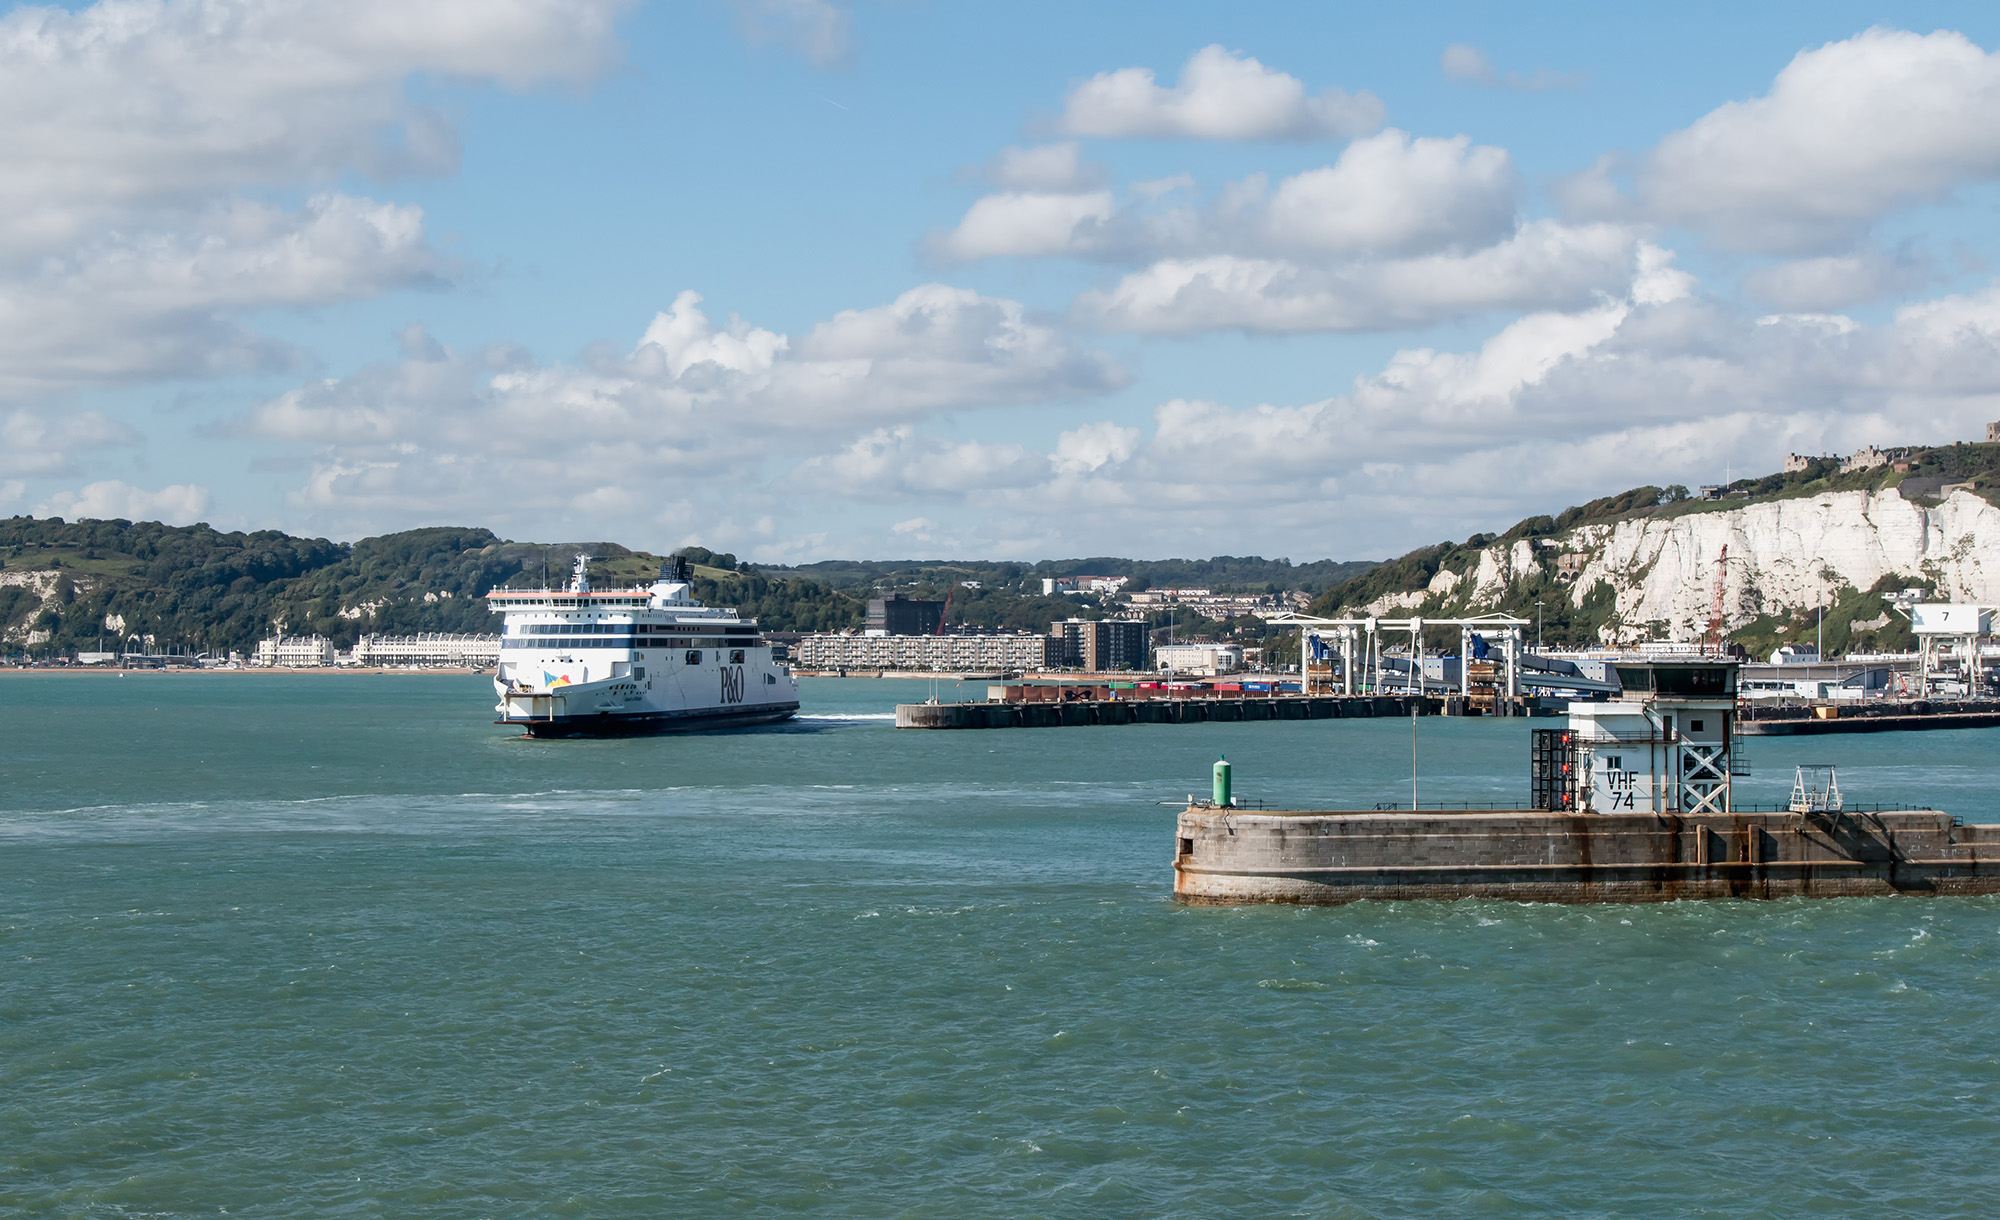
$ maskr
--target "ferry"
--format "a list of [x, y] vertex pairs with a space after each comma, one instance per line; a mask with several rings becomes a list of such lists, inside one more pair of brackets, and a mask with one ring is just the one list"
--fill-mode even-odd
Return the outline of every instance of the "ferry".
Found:
[[505, 616], [495, 686], [500, 724], [518, 726], [537, 738], [702, 730], [773, 723], [793, 717], [799, 710], [797, 678], [776, 660], [754, 620], [742, 620], [734, 609], [705, 607], [693, 599], [685, 560], [670, 560], [652, 585], [612, 591], [593, 591], [587, 575], [588, 555], [579, 555], [567, 589], [495, 589], [486, 596], [491, 611]]

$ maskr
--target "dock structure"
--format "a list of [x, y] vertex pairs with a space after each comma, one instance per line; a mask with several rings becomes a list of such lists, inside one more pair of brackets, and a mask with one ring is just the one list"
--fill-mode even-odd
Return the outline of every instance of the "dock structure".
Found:
[[1740, 720], [1737, 731], [1744, 736], [1814, 736], [1834, 734], [2000, 727], [2000, 706], [1989, 701], [1945, 703], [1921, 700], [1904, 703], [1889, 703], [1855, 706], [1827, 705], [1782, 709], [1754, 709]]
[[1444, 699], [1406, 695], [1353, 697], [1284, 695], [1280, 696], [1231, 698], [1084, 699], [1036, 702], [989, 701], [985, 702], [904, 704], [896, 707], [897, 729], [969, 729], [1070, 727], [1108, 725], [1339, 719], [1443, 714]]
[[1528, 770], [1530, 808], [1251, 811], [1215, 801], [1192, 803], [1178, 816], [1174, 888], [1177, 899], [1194, 904], [1276, 903], [1337, 904], [1360, 900], [1488, 898], [1562, 902], [1645, 902], [1695, 898], [2000, 893], [2000, 826], [1965, 826], [1941, 810], [1844, 807], [1832, 768], [1803, 768], [1787, 808], [1746, 810], [1735, 801], [1734, 780], [1744, 773], [1736, 749], [1736, 661], [1619, 662], [1622, 697], [1612, 702], [1573, 705], [1568, 727], [1532, 733]]
[[1182, 902], [1205, 905], [1276, 903], [1331, 905], [1370, 899], [1491, 899], [1566, 903], [1649, 902], [1704, 898], [1757, 898], [2000, 893], [2000, 826], [1967, 826], [1940, 811], [1791, 811], [1719, 815], [1564, 813], [1531, 810], [1258, 812], [1195, 805], [1178, 816], [1174, 894]]
[[[1521, 715], [1531, 691], [1588, 696], [1616, 695], [1616, 683], [1584, 674], [1574, 662], [1528, 651], [1524, 639], [1529, 620], [1499, 613], [1462, 618], [1320, 617], [1294, 612], [1263, 616], [1269, 627], [1298, 629], [1305, 693], [1335, 693], [1348, 696], [1393, 693], [1452, 693], [1459, 697], [1447, 714]], [[1457, 655], [1426, 656], [1425, 639], [1440, 629], [1457, 631]], [[1393, 655], [1392, 645], [1403, 647], [1403, 655]]]

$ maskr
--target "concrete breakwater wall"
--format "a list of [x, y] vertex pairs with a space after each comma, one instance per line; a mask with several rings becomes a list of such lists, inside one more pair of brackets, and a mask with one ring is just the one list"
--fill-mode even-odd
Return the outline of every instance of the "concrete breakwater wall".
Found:
[[952, 729], [1063, 727], [1104, 725], [1332, 719], [1352, 717], [1408, 717], [1414, 715], [1438, 715], [1445, 709], [1442, 699], [1405, 696], [1355, 697], [1289, 697], [1226, 699], [1157, 699], [1079, 700], [1060, 702], [991, 702], [897, 705], [897, 728]]
[[2000, 725], [2000, 706], [1990, 702], [1950, 703], [1919, 701], [1907, 703], [1852, 707], [1834, 705], [1834, 717], [1820, 718], [1812, 708], [1754, 709], [1737, 721], [1736, 732], [1743, 736], [1794, 736], [1886, 731], [1992, 727]]
[[1938, 811], [1775, 813], [1701, 815], [1556, 813], [1500, 810], [1457, 812], [1251, 812], [1197, 805], [1178, 815], [1175, 897], [1193, 904], [1291, 903], [1332, 905], [1367, 899], [1494, 899], [1575, 903], [1664, 901], [1686, 899], [2000, 893], [2000, 826], [1967, 826]]

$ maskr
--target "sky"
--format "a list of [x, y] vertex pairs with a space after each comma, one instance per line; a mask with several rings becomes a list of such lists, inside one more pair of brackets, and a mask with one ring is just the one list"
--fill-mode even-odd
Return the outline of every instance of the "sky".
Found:
[[773, 564], [829, 558], [1269, 555], [1297, 560], [1381, 558], [1647, 483], [1696, 485], [1775, 471], [1786, 453], [1979, 439], [2000, 410], [2000, 10], [1990, 5], [949, 4], [928, 0], [106, 0], [0, 10], [0, 514], [149, 519], [349, 538], [427, 525], [485, 526], [508, 538], [705, 546]]

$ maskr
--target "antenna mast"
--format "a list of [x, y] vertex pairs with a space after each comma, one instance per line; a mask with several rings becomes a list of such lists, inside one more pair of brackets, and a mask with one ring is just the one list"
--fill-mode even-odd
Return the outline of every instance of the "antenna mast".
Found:
[[1724, 613], [1727, 549], [1726, 543], [1722, 548], [1716, 562], [1716, 572], [1713, 584], [1710, 621], [1708, 625], [1707, 644], [1710, 654], [1719, 654], [1721, 650], [1721, 640], [1724, 621]]

